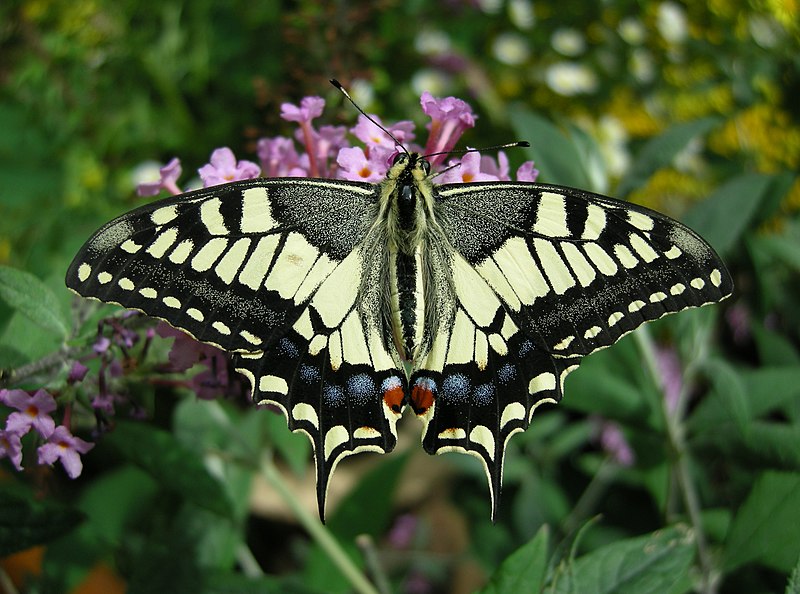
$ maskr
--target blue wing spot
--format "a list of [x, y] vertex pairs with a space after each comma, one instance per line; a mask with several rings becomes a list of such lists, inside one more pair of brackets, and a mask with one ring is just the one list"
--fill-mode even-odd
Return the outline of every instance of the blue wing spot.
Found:
[[418, 377], [415, 382], [415, 387], [431, 392], [432, 394], [436, 394], [438, 388], [436, 382], [433, 378], [427, 377]]
[[534, 348], [534, 344], [532, 341], [525, 339], [521, 344], [519, 348], [519, 355], [523, 357], [530, 353]]
[[473, 398], [476, 403], [481, 406], [486, 406], [492, 403], [495, 392], [494, 385], [487, 383], [488, 384], [483, 384], [476, 387], [473, 393]]
[[376, 388], [374, 381], [369, 375], [362, 373], [350, 377], [347, 381], [347, 390], [348, 396], [359, 404], [364, 404], [375, 394]]
[[449, 376], [444, 379], [442, 385], [442, 392], [443, 398], [457, 402], [466, 402], [469, 396], [470, 388], [470, 381], [466, 375], [457, 373]]
[[402, 383], [401, 379], [397, 376], [390, 376], [383, 380], [381, 387], [381, 392], [387, 392], [393, 389], [402, 388]]
[[497, 372], [497, 376], [499, 380], [502, 384], [507, 384], [513, 381], [517, 376], [517, 369], [513, 364], [509, 363], [505, 363], [499, 368]]
[[286, 356], [290, 358], [296, 358], [300, 356], [300, 351], [296, 344], [287, 338], [282, 338], [278, 344], [278, 349], [281, 354]]
[[343, 387], [338, 385], [328, 384], [323, 387], [323, 398], [328, 405], [335, 406], [339, 406], [345, 403], [345, 393]]
[[316, 367], [308, 365], [301, 365], [299, 372], [300, 377], [304, 382], [309, 383], [315, 383], [321, 381], [321, 375], [319, 369]]

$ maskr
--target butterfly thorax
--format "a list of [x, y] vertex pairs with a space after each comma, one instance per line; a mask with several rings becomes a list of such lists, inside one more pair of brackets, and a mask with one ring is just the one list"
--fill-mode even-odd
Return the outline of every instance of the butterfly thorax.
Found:
[[389, 284], [389, 314], [393, 341], [404, 360], [413, 361], [425, 351], [426, 305], [426, 292], [430, 283], [426, 280], [425, 269], [430, 234], [435, 223], [433, 216], [433, 197], [429, 163], [420, 155], [403, 153], [397, 157], [381, 187], [381, 212], [385, 217], [388, 248]]

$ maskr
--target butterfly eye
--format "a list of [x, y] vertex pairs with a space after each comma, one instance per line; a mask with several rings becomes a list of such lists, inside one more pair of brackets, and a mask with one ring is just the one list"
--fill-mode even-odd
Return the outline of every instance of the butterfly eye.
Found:
[[402, 152], [397, 152], [391, 159], [392, 166], [393, 165], [406, 161], [408, 160], [408, 156], [406, 153]]
[[421, 159], [420, 161], [420, 165], [424, 171], [426, 176], [430, 175], [431, 169], [430, 162], [425, 159]]

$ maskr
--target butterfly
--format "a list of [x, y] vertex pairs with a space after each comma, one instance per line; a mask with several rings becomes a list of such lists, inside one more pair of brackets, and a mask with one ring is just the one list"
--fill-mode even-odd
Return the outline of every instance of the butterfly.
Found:
[[142, 206], [107, 223], [86, 242], [68, 269], [65, 283], [79, 295], [136, 309], [233, 354], [235, 368], [249, 380], [255, 402], [274, 404], [285, 413], [290, 430], [306, 433], [314, 448], [320, 518], [324, 517], [327, 486], [339, 460], [358, 451], [390, 452], [397, 442], [396, 423], [409, 405], [424, 425], [422, 446], [430, 455], [456, 450], [479, 458], [487, 472], [493, 520], [496, 514], [506, 446], [512, 435], [526, 429], [537, 406], [561, 400], [565, 378], [586, 355], [610, 345], [646, 321], [685, 309], [719, 301], [732, 294], [732, 279], [716, 252], [700, 237], [679, 222], [646, 208], [573, 188], [529, 182], [486, 182], [436, 185], [426, 156], [403, 151], [396, 155], [384, 181], [377, 183], [307, 178], [258, 178], [197, 190]]

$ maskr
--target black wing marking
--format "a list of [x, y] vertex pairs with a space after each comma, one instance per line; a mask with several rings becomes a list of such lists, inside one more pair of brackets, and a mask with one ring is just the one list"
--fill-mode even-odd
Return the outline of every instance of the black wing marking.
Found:
[[[680, 223], [651, 210], [584, 191], [541, 184], [508, 183], [439, 186], [437, 209], [442, 225], [455, 247], [490, 285], [507, 306], [512, 317], [540, 348], [559, 356], [585, 355], [611, 344], [643, 323], [683, 309], [720, 301], [732, 293], [733, 283], [723, 262], [704, 240]], [[458, 232], [467, 227], [472, 233]]]
[[314, 447], [318, 476], [318, 500], [322, 517], [328, 481], [338, 460], [359, 450], [390, 451], [396, 442], [394, 423], [405, 405], [405, 379], [387, 348], [377, 316], [362, 316], [360, 310], [379, 308], [378, 296], [358, 296], [363, 274], [382, 274], [381, 251], [370, 241], [367, 259], [362, 245], [377, 212], [376, 185], [328, 180], [292, 179], [259, 179], [209, 188], [145, 205], [106, 224], [85, 244], [68, 269], [66, 284], [81, 295], [134, 308], [161, 319], [201, 340], [238, 354], [235, 365], [250, 379], [254, 400], [277, 403], [285, 412], [290, 429], [306, 432]]

